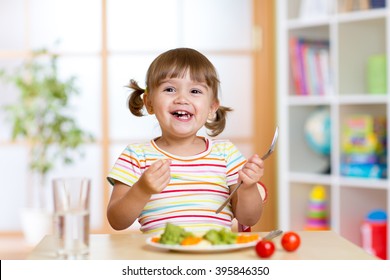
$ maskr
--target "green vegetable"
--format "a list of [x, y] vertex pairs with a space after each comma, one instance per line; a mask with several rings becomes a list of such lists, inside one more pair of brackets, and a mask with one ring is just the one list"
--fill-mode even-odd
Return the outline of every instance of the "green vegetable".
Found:
[[225, 229], [217, 230], [213, 229], [206, 232], [206, 234], [202, 237], [206, 240], [207, 240], [214, 245], [234, 244], [236, 243], [236, 240], [237, 234], [234, 233]]
[[[185, 229], [179, 226], [174, 225], [170, 223], [167, 223], [164, 232], [159, 239], [159, 243], [163, 244], [176, 245], [181, 244], [182, 240], [187, 237], [194, 236], [194, 234], [190, 232], [185, 231]], [[218, 245], [235, 244], [236, 242], [237, 234], [229, 230], [225, 229], [218, 230], [212, 229], [208, 231], [204, 234], [202, 238], [208, 241], [213, 245]]]
[[190, 236], [193, 236], [193, 234], [189, 232], [187, 232], [182, 228], [178, 226], [174, 225], [170, 223], [167, 223], [164, 232], [161, 236], [159, 242], [159, 243], [172, 245], [179, 244], [180, 244], [183, 239]]

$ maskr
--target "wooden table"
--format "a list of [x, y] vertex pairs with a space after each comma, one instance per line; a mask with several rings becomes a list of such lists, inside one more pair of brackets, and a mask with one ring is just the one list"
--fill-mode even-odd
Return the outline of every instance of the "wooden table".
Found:
[[[126, 234], [91, 234], [90, 239], [90, 253], [87, 259], [102, 260], [167, 260], [171, 259], [182, 260], [197, 260], [204, 259], [227, 260], [231, 259], [242, 260], [259, 259], [255, 252], [254, 248], [249, 248], [226, 252], [208, 253], [195, 253], [168, 251], [168, 250], [156, 248], [146, 244], [146, 236], [139, 233], [128, 233]], [[280, 244], [280, 237], [275, 238], [274, 241], [276, 248], [275, 252], [270, 259], [285, 260], [291, 259], [292, 260], [340, 260], [344, 259], [353, 260], [372, 260], [377, 258], [367, 253], [362, 249], [354, 244], [331, 231], [303, 231], [298, 233], [301, 238], [301, 246], [294, 252], [287, 252], [283, 250]], [[46, 236], [31, 252], [28, 256], [28, 259], [55, 259], [54, 248], [54, 236]], [[261, 237], [267, 233], [260, 233]]]

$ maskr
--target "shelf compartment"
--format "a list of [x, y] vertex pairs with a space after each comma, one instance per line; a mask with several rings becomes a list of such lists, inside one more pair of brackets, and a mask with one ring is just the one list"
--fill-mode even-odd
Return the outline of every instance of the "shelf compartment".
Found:
[[329, 25], [298, 29], [289, 31], [289, 49], [288, 53], [289, 63], [289, 71], [290, 79], [289, 88], [290, 96], [298, 95], [309, 96], [320, 96], [327, 95], [332, 91], [331, 78], [331, 59], [329, 39], [330, 36]]
[[366, 70], [369, 57], [373, 55], [380, 55], [386, 53], [386, 20], [381, 18], [379, 19], [373, 19], [355, 22], [349, 22], [340, 24], [338, 28], [338, 63], [339, 68], [338, 72], [339, 92], [340, 95], [356, 94], [366, 94], [368, 91]]
[[387, 200], [387, 190], [357, 188], [346, 186], [340, 189], [340, 233], [341, 235], [361, 247], [361, 242], [360, 227], [364, 219], [368, 212], [374, 209], [388, 209]]
[[331, 196], [331, 189], [329, 185], [323, 184], [310, 184], [298, 183], [294, 183], [290, 185], [290, 198], [289, 203], [290, 207], [289, 211], [290, 215], [290, 229], [298, 231], [302, 230], [306, 230], [307, 222], [307, 216], [310, 209], [310, 198], [313, 187], [317, 185], [321, 185], [325, 187], [326, 196], [326, 200], [325, 200], [328, 224], [330, 225], [331, 218], [330, 214]]
[[[289, 127], [295, 129], [290, 129], [289, 134], [289, 159], [290, 171], [295, 172], [299, 172], [323, 174], [326, 172], [329, 166], [329, 157], [318, 154], [311, 149], [305, 137], [305, 124], [307, 120], [315, 111], [323, 107], [321, 106], [295, 106], [289, 109]], [[327, 105], [324, 109], [329, 109]]]

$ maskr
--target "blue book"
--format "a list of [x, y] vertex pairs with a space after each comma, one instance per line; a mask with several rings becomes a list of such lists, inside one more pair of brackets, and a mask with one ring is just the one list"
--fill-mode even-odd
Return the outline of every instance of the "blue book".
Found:
[[370, 8], [382, 8], [386, 7], [386, 0], [371, 0], [370, 3]]

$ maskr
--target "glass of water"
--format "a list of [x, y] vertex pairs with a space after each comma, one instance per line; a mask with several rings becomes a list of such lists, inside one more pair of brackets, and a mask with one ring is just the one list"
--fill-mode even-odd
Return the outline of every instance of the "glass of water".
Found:
[[89, 253], [89, 238], [90, 196], [90, 179], [84, 178], [58, 178], [53, 180], [54, 215], [54, 233], [56, 241], [57, 254], [59, 258], [66, 259], [84, 259]]

